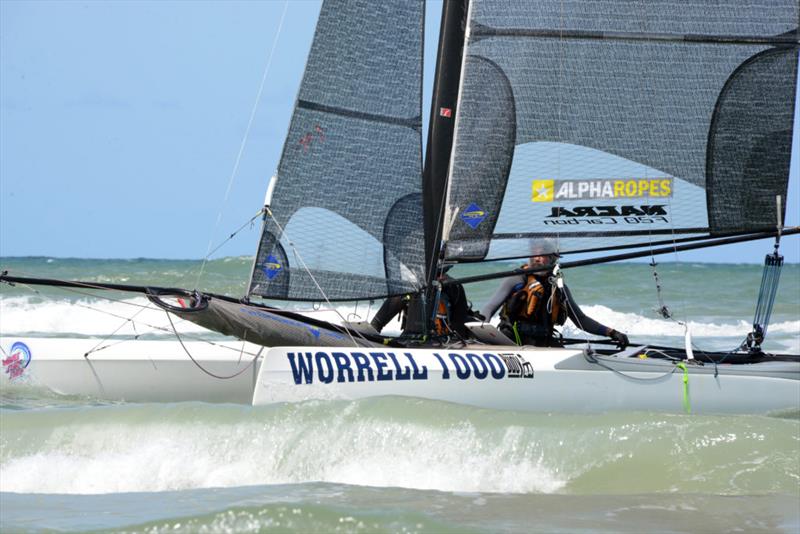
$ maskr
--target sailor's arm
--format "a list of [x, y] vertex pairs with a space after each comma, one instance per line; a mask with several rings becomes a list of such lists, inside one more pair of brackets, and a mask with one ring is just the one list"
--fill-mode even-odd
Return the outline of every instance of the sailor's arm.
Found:
[[394, 296], [386, 299], [371, 321], [371, 324], [377, 332], [381, 332], [384, 327], [399, 313], [406, 307], [407, 301], [406, 296]]
[[628, 346], [628, 339], [626, 335], [602, 324], [586, 315], [577, 304], [568, 289], [565, 285], [563, 288], [568, 317], [581, 329], [591, 334], [613, 338], [620, 346]]
[[484, 305], [481, 309], [480, 312], [485, 318], [487, 322], [491, 320], [492, 316], [494, 315], [511, 293], [514, 287], [519, 283], [525, 279], [519, 276], [514, 276], [503, 279], [503, 281], [489, 300]]

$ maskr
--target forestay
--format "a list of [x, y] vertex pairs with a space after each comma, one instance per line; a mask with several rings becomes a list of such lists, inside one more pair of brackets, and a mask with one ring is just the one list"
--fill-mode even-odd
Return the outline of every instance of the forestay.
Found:
[[458, 210], [447, 244], [447, 258], [463, 261], [527, 256], [532, 239], [556, 237], [562, 252], [614, 245], [644, 244], [662, 240], [774, 229], [777, 221], [776, 194], [786, 199], [798, 65], [798, 4], [796, 0], [657, 1], [599, 0], [594, 2], [543, 0], [533, 5], [527, 0], [472, 0], [447, 203], [450, 211]]
[[250, 295], [281, 299], [323, 300], [318, 283], [330, 300], [369, 298], [413, 291], [424, 284], [421, 191], [421, 101], [423, 2], [376, 2], [369, 0], [324, 2], [280, 163], [271, 208], [272, 217], [266, 221], [249, 290]]

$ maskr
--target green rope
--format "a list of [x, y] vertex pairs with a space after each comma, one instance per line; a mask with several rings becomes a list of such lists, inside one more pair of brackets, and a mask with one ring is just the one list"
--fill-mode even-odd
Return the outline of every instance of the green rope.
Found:
[[517, 324], [519, 324], [515, 321], [512, 326], [513, 331], [515, 336], [515, 340], [517, 345], [521, 346], [522, 344], [521, 338], [518, 331]]
[[688, 370], [684, 362], [679, 363], [675, 366], [683, 370], [683, 404], [687, 414], [691, 414], [691, 409], [689, 395], [689, 377]]

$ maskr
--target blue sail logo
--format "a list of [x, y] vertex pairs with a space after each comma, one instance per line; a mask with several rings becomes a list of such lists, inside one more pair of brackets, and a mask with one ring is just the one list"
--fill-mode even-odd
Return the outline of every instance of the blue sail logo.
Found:
[[474, 203], [472, 203], [462, 212], [461, 217], [462, 220], [473, 229], [476, 229], [481, 222], [487, 217], [487, 213]]
[[278, 259], [273, 256], [275, 255], [269, 255], [267, 260], [262, 266], [262, 270], [270, 281], [273, 279], [284, 270]]

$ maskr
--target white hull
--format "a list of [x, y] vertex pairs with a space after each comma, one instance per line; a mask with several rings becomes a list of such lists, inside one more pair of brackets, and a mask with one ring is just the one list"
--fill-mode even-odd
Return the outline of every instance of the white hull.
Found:
[[[260, 348], [249, 344], [241, 355], [242, 343], [186, 342], [187, 348], [198, 363], [192, 361], [177, 341], [126, 341], [84, 357], [99, 342], [95, 339], [0, 338], [0, 342], [7, 355], [12, 343], [24, 342], [32, 355], [21, 376], [10, 380], [5, 366], [0, 385], [42, 386], [59, 394], [136, 402], [176, 402], [191, 401], [265, 404], [320, 399], [356, 399], [392, 395], [433, 399], [493, 409], [572, 413], [593, 413], [611, 411], [649, 411], [685, 413], [688, 406], [692, 413], [765, 413], [800, 410], [800, 362], [774, 362], [744, 365], [719, 365], [716, 377], [713, 365], [688, 365], [688, 386], [684, 389], [684, 372], [668, 360], [604, 357], [600, 362], [618, 373], [586, 360], [581, 349], [521, 349], [513, 347], [476, 347], [472, 350], [322, 348], [318, 347], [273, 348], [254, 358]], [[222, 376], [239, 375], [228, 379], [213, 378], [203, 370]]]
[[[591, 413], [614, 411], [642, 411], [708, 413], [764, 413], [800, 410], [800, 362], [774, 362], [744, 365], [719, 365], [716, 377], [713, 365], [687, 365], [688, 384], [684, 390], [684, 372], [671, 361], [628, 357], [603, 357], [600, 363], [617, 371], [587, 361], [580, 349], [526, 349], [483, 346], [470, 350], [410, 350], [385, 348], [382, 352], [314, 347], [270, 350], [261, 369], [253, 402], [257, 404], [315, 399], [357, 399], [385, 395], [411, 396], [471, 405], [482, 408], [546, 412]], [[523, 369], [522, 376], [513, 376], [512, 369]], [[398, 374], [409, 375], [409, 379], [397, 380]], [[301, 370], [299, 358], [306, 364]]]
[[[185, 342], [186, 347], [198, 363], [191, 360], [178, 341], [151, 341], [143, 340], [103, 343], [107, 348], [83, 357], [86, 352], [98, 345], [99, 339], [29, 338], [0, 338], [0, 344], [7, 355], [13, 343], [22, 342], [29, 348], [31, 357], [21, 376], [11, 379], [8, 366], [4, 366], [0, 383], [5, 387], [17, 385], [40, 386], [62, 395], [87, 396], [100, 399], [140, 402], [173, 402], [194, 401], [240, 403], [250, 403], [261, 359], [253, 360], [260, 347], [249, 345], [244, 349], [250, 353], [240, 354], [242, 343], [228, 342], [213, 345], [203, 342]], [[219, 376], [230, 376], [240, 372], [238, 376], [228, 379], [213, 378], [199, 367]]]

